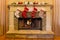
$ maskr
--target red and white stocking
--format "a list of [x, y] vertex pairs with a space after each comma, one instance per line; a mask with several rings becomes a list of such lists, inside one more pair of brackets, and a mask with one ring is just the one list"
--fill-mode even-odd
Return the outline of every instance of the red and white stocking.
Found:
[[32, 12], [31, 15], [32, 18], [36, 18], [35, 17], [37, 11], [37, 8], [34, 7]]
[[22, 16], [23, 18], [27, 18], [27, 13], [29, 9], [25, 6], [23, 13], [22, 11]]

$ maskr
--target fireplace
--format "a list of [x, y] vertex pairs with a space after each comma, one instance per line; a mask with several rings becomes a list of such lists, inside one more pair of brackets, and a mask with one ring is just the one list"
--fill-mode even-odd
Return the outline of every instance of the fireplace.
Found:
[[[52, 32], [52, 8], [51, 7], [52, 7], [52, 5], [34, 5], [37, 6], [38, 9], [44, 8], [45, 10], [42, 16], [41, 15], [43, 13], [39, 14], [39, 11], [36, 12], [35, 18], [33, 18], [29, 15], [31, 13], [31, 11], [27, 12], [27, 18], [24, 18], [21, 16], [21, 14], [19, 14], [19, 17], [16, 17], [15, 12], [18, 7], [20, 9], [23, 10], [24, 7], [25, 5], [9, 5], [9, 29], [7, 33], [8, 36], [11, 36], [11, 34], [16, 35], [16, 37], [20, 37], [21, 36], [21, 37], [24, 37], [24, 36], [29, 38], [39, 38], [42, 37], [42, 38], [46, 38], [46, 37], [48, 38], [53, 36], [53, 32]], [[33, 5], [27, 5], [29, 8], [32, 8], [33, 7]], [[23, 34], [21, 35], [21, 34]], [[49, 35], [47, 36], [47, 35]], [[50, 36], [48, 37], [48, 36]], [[22, 11], [21, 11], [22, 12]], [[42, 34], [42, 35], [41, 35]], [[20, 35], [20, 36], [19, 35]]]

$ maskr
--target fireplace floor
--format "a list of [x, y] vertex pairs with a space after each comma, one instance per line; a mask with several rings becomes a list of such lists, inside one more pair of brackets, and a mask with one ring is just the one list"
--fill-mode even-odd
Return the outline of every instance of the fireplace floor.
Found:
[[7, 33], [7, 37], [11, 38], [9, 37], [15, 38], [13, 37], [22, 38], [53, 38], [54, 37], [54, 33], [51, 31], [46, 31], [34, 30], [21, 30], [17, 31], [19, 30], [15, 30], [13, 31], [8, 31]]

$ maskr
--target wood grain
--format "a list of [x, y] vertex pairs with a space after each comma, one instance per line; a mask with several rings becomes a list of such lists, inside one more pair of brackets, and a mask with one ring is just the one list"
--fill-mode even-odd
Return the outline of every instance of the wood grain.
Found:
[[0, 0], [0, 35], [4, 35], [2, 34], [6, 31], [2, 31], [5, 30], [5, 0]]
[[54, 14], [53, 18], [54, 16], [53, 20], [54, 28], [55, 35], [60, 36], [60, 0], [55, 0], [54, 5], [54, 13], [53, 16]]
[[49, 39], [47, 38], [42, 38], [44, 39], [40, 38], [32, 38], [34, 39], [30, 38], [31, 39], [25, 38], [20, 38], [22, 39], [16, 38], [7, 38], [3, 35], [4, 36], [0, 36], [0, 40], [60, 40], [60, 36], [55, 36], [54, 39], [50, 38]]

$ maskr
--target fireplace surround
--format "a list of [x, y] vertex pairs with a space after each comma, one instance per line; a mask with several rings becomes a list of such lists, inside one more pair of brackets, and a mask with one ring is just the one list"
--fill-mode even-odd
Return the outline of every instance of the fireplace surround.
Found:
[[[21, 10], [23, 10], [24, 5], [9, 5], [9, 29], [7, 33], [7, 37], [16, 37], [29, 38], [52, 38], [54, 34], [52, 31], [52, 5], [35, 5], [33, 6], [37, 6], [38, 10], [39, 9], [43, 7], [46, 11], [45, 10], [45, 15], [42, 19], [42, 17], [36, 18], [30, 18], [32, 17], [24, 18], [20, 18], [22, 17], [17, 18], [14, 13], [15, 13], [15, 12], [17, 8], [17, 7]], [[30, 8], [34, 5], [26, 5]], [[28, 20], [29, 22], [30, 20], [31, 24], [27, 25]], [[30, 13], [29, 11], [28, 13]], [[40, 24], [39, 25], [39, 23], [40, 23]]]

